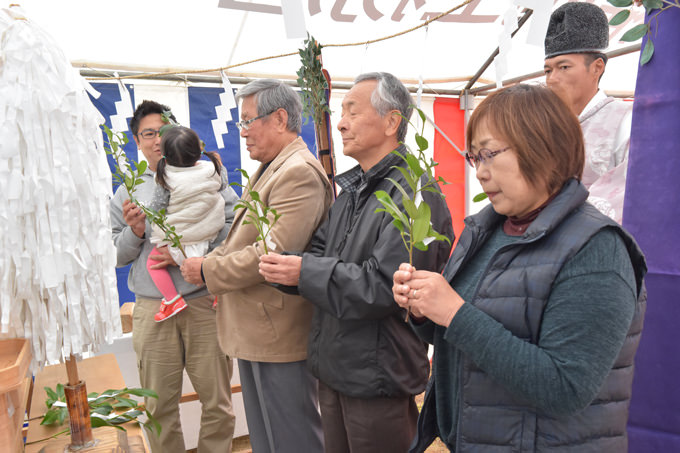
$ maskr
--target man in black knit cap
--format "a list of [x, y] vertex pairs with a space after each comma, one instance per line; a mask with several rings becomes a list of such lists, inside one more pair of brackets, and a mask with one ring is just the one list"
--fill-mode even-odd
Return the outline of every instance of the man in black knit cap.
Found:
[[544, 68], [547, 86], [559, 95], [579, 118], [584, 135], [586, 148], [586, 160], [582, 181], [590, 192], [589, 201], [605, 214], [621, 224], [632, 114], [632, 104], [606, 96], [598, 86], [605, 69], [607, 58], [604, 52], [609, 43], [609, 28], [607, 16], [598, 6], [583, 2], [571, 2], [563, 5], [552, 13], [545, 40], [545, 63]]

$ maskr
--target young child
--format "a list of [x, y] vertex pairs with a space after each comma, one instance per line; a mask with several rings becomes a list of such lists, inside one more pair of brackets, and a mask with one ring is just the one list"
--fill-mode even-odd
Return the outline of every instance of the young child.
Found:
[[[214, 240], [225, 224], [224, 200], [220, 192], [227, 186], [226, 171], [222, 166], [218, 154], [214, 152], [203, 152], [200, 139], [194, 131], [185, 127], [177, 126], [164, 131], [161, 142], [162, 157], [157, 166], [156, 177], [157, 186], [151, 208], [155, 210], [166, 209], [167, 223], [175, 227], [176, 233], [182, 236], [181, 243], [188, 257], [203, 256], [208, 250], [210, 241]], [[174, 316], [188, 306], [176, 289], [167, 269], [154, 269], [150, 268], [157, 262], [150, 257], [161, 254], [154, 247], [147, 261], [147, 268], [154, 283], [164, 297], [158, 312], [154, 318], [157, 323]], [[165, 235], [156, 225], [152, 225], [152, 233], [151, 242], [158, 247], [169, 245], [168, 249], [176, 264], [181, 265], [185, 258], [180, 250], [164, 240]], [[199, 160], [203, 154], [212, 161]]]

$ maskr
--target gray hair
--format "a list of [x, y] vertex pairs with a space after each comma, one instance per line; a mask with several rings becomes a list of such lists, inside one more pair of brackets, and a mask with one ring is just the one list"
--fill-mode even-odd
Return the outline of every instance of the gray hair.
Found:
[[371, 104], [382, 118], [389, 112], [393, 110], [398, 110], [404, 118], [402, 118], [397, 131], [397, 141], [404, 142], [408, 128], [408, 123], [413, 111], [413, 102], [407, 89], [402, 82], [393, 75], [385, 72], [372, 72], [359, 75], [355, 80], [355, 84], [363, 81], [372, 80], [376, 80], [378, 83], [376, 88], [371, 95]]
[[281, 81], [274, 79], [260, 79], [251, 82], [239, 89], [236, 94], [236, 100], [255, 95], [257, 110], [257, 114], [261, 115], [276, 111], [277, 109], [282, 108], [288, 113], [287, 129], [300, 134], [302, 126], [302, 104], [298, 94], [290, 87]]

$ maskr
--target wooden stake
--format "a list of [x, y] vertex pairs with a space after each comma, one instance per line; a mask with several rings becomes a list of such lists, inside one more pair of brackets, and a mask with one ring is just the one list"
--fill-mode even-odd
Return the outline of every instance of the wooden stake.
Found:
[[65, 360], [65, 364], [68, 378], [68, 385], [75, 386], [80, 382], [77, 365], [77, 361], [74, 355], [71, 354], [68, 359]]

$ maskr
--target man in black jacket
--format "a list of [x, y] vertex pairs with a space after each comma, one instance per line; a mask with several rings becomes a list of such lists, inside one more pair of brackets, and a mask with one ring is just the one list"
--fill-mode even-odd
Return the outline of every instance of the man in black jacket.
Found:
[[[358, 161], [358, 166], [337, 177], [342, 192], [331, 208], [328, 219], [315, 233], [309, 251], [301, 255], [266, 255], [261, 257], [260, 271], [268, 281], [296, 287], [303, 297], [313, 303], [315, 308], [308, 348], [308, 365], [319, 380], [319, 398], [327, 452], [398, 452], [407, 450], [414, 436], [418, 411], [414, 399], [425, 387], [429, 371], [426, 345], [418, 339], [404, 319], [405, 312], [394, 302], [391, 290], [393, 273], [401, 263], [408, 262], [408, 255], [391, 215], [374, 211], [381, 206], [374, 195], [376, 190], [385, 190], [400, 205], [401, 194], [387, 178], [393, 178], [408, 187], [402, 175], [394, 166], [405, 166], [405, 162], [391, 151], [407, 152], [403, 144], [412, 110], [410, 95], [402, 83], [389, 73], [369, 73], [359, 76], [343, 100], [341, 121], [337, 124], [343, 139], [344, 153]], [[413, 264], [416, 268], [440, 272], [448, 258], [451, 245], [444, 242], [431, 242], [427, 251], [414, 253]], [[431, 208], [434, 229], [454, 241], [450, 214], [442, 196], [424, 191], [424, 198]]]

